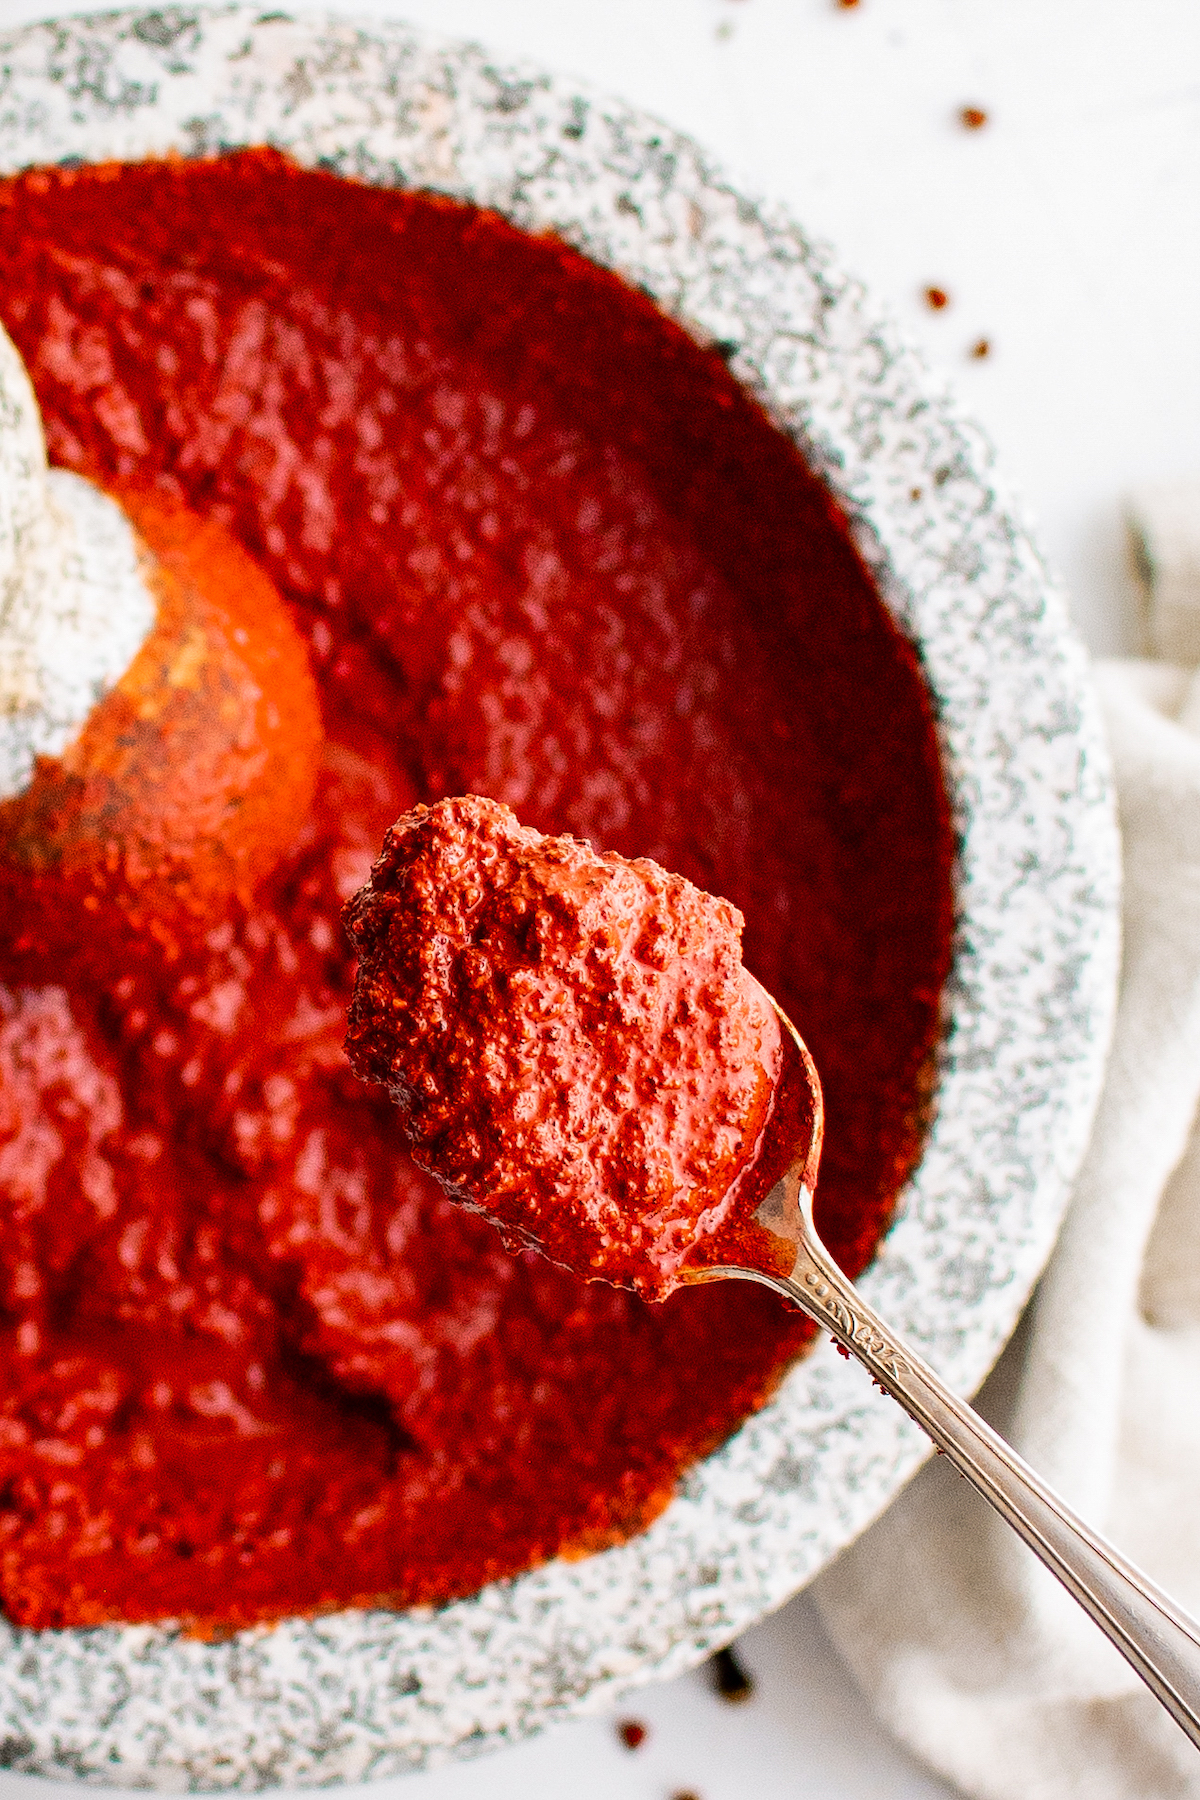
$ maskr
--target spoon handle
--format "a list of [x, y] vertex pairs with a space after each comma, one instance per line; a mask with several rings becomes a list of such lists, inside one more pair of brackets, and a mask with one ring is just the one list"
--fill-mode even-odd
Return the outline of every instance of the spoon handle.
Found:
[[1195, 1744], [1200, 1748], [1200, 1628], [1151, 1581], [1100, 1536], [1089, 1528], [970, 1407], [950, 1392], [931, 1368], [872, 1310], [826, 1252], [813, 1226], [810, 1194], [802, 1187], [798, 1193], [803, 1224], [792, 1276], [766, 1282], [788, 1296], [864, 1365], [875, 1381], [900, 1403], [965, 1477], [993, 1505], [1098, 1624]]

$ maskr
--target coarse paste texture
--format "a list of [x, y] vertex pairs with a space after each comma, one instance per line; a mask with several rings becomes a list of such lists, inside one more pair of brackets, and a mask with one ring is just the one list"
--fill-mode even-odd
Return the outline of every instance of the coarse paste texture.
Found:
[[674, 1289], [689, 1252], [727, 1217], [739, 1173], [754, 1160], [768, 1116], [781, 1056], [780, 1026], [767, 998], [741, 964], [742, 917], [737, 909], [644, 858], [632, 861], [521, 826], [510, 809], [475, 795], [416, 809], [390, 828], [369, 881], [347, 906], [346, 921], [359, 961], [346, 1045], [355, 1073], [385, 1085], [404, 1110], [417, 1161], [446, 1188], [561, 1265], [661, 1300]]
[[[1009, 1330], [1049, 1246], [1088, 1129], [1106, 1042], [1115, 978], [1117, 853], [1097, 711], [1060, 601], [980, 435], [873, 306], [781, 209], [751, 200], [688, 139], [624, 106], [533, 70], [393, 27], [304, 20], [239, 5], [205, 13], [181, 8], [31, 27], [0, 39], [0, 166], [208, 153], [268, 141], [312, 167], [493, 207], [533, 234], [554, 233], [639, 287], [700, 344], [713, 344], [835, 494], [893, 615], [921, 650], [960, 838], [955, 956], [933, 1128], [897, 1221], [864, 1280], [868, 1296], [963, 1389], [976, 1384]], [[689, 1474], [669, 1508], [639, 1537], [581, 1561], [553, 1562], [430, 1613], [355, 1609], [206, 1643], [159, 1625], [51, 1633], [0, 1629], [0, 1720], [6, 1761], [37, 1772], [173, 1788], [253, 1787], [372, 1778], [488, 1747], [613, 1698], [635, 1681], [680, 1670], [783, 1599], [875, 1514], [926, 1452], [917, 1430], [825, 1345], [799, 1364], [771, 1403]], [[207, 411], [195, 478], [243, 531], [212, 458], [264, 478], [276, 508], [249, 542], [261, 561], [328, 543], [320, 458], [296, 465], [285, 432], [245, 405], [235, 381]], [[136, 287], [127, 267], [54, 252], [46, 280], [134, 301], [115, 340], [74, 328], [45, 336], [71, 417], [105, 417], [109, 465], [169, 436], [173, 410], [144, 410], [106, 371], [115, 346], [137, 347]], [[357, 887], [385, 824], [421, 794], [388, 792], [345, 756], [324, 816], [337, 822], [336, 868]], [[626, 847], [603, 827], [531, 815], [528, 795], [451, 768], [436, 791], [482, 787], [547, 827]], [[89, 1109], [60, 1117], [55, 1129], [99, 1145], [120, 1094], [98, 1078]], [[204, 352], [209, 314], [200, 270], [176, 269], [175, 292]], [[321, 433], [337, 426], [334, 391], [318, 384], [295, 414]], [[323, 316], [303, 284], [294, 295], [310, 332], [324, 315], [333, 341], [352, 313], [337, 300]], [[504, 704], [487, 721], [515, 751], [501, 767], [520, 769], [523, 719]], [[240, 354], [252, 358], [269, 320], [243, 289]], [[359, 239], [330, 232], [338, 281], [354, 281]], [[61, 1042], [76, 1032], [61, 995], [38, 1002]], [[456, 431], [453, 410], [424, 424], [426, 457]], [[508, 642], [512, 699], [529, 692], [521, 647]], [[270, 1109], [248, 1106], [243, 1130], [270, 1138]], [[603, 808], [607, 771], [588, 765], [588, 802]], [[216, 1022], [238, 991], [218, 981], [207, 989]], [[367, 577], [380, 562], [380, 540], [360, 521]], [[804, 721], [805, 688], [766, 725]], [[747, 959], [772, 989], [775, 983], [747, 927]], [[791, 624], [769, 637], [768, 661], [790, 640]], [[370, 721], [356, 680], [355, 717]], [[290, 318], [276, 341], [297, 346]], [[858, 792], [854, 770], [834, 798]], [[337, 654], [353, 663], [354, 631]]]
[[[34, 899], [49, 926], [72, 923], [67, 877], [80, 862], [99, 921], [45, 945], [24, 925], [1, 955], [8, 1212], [0, 1215], [0, 1594], [10, 1619], [40, 1628], [176, 1617], [204, 1632], [356, 1604], [444, 1603], [559, 1554], [591, 1553], [631, 1536], [665, 1508], [682, 1474], [769, 1395], [812, 1331], [773, 1295], [740, 1282], [675, 1294], [659, 1307], [505, 1249], [494, 1229], [453, 1205], [408, 1156], [396, 1108], [352, 1077], [342, 1046], [353, 959], [338, 918], [389, 822], [415, 802], [469, 789], [523, 808], [536, 827], [654, 856], [743, 910], [748, 965], [799, 1021], [822, 1069], [828, 1127], [819, 1205], [826, 1239], [853, 1271], [867, 1264], [916, 1151], [951, 937], [950, 832], [929, 703], [912, 650], [891, 621], [827, 494], [724, 366], [615, 276], [478, 208], [340, 180], [261, 150], [215, 159], [38, 171], [0, 185], [3, 310], [39, 393], [51, 452], [104, 485], [153, 498], [143, 526], [208, 513], [212, 543], [183, 535], [215, 577], [238, 538], [291, 609], [298, 669], [265, 663], [209, 741], [196, 724], [226, 675], [213, 619], [177, 653], [153, 634], [78, 742], [11, 805], [17, 846], [34, 845], [46, 786], [73, 866], [36, 871]], [[276, 865], [191, 933], [175, 902], [210, 889], [243, 832]], [[145, 855], [107, 890], [114, 795], [117, 814], [142, 813]], [[272, 590], [246, 577], [246, 644], [267, 651]], [[279, 837], [290, 768], [317, 763], [311, 807]], [[185, 713], [155, 767], [155, 695]], [[156, 782], [176, 773], [201, 789], [177, 820]], [[284, 778], [264, 799], [236, 780], [240, 758]], [[130, 899], [146, 923], [137, 946], [112, 927]], [[195, 823], [194, 894], [173, 846]], [[325, 737], [312, 712], [310, 655]]]

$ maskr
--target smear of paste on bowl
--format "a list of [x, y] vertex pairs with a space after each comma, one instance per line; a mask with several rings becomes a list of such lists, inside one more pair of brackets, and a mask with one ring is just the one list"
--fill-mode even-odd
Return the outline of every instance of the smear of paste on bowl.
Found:
[[386, 826], [415, 804], [469, 791], [511, 806], [535, 828], [657, 860], [744, 914], [746, 966], [804, 1027], [826, 1089], [821, 1231], [851, 1273], [866, 1264], [916, 1153], [950, 939], [950, 836], [933, 723], [916, 656], [891, 622], [827, 492], [723, 365], [617, 278], [563, 245], [438, 196], [361, 186], [254, 151], [210, 160], [33, 171], [0, 183], [1, 315], [31, 371], [53, 459], [111, 488], [159, 489], [232, 531], [282, 596], [308, 646], [326, 733], [312, 808], [294, 842], [257, 889], [176, 954], [44, 959], [10, 942], [0, 952], [0, 1595], [8, 1617], [36, 1628], [174, 1616], [212, 1628], [351, 1604], [440, 1602], [553, 1556], [603, 1547], [639, 1530], [668, 1502], [679, 1476], [768, 1395], [809, 1335], [766, 1291], [733, 1282], [654, 1304], [505, 1249], [494, 1227], [453, 1204], [412, 1161], [393, 1105], [355, 1080], [341, 1048], [354, 971], [339, 912], [367, 875]]

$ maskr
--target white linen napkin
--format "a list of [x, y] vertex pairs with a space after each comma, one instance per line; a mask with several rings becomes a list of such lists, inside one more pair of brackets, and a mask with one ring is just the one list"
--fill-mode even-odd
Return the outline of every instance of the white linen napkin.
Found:
[[[1058, 1246], [1027, 1318], [980, 1395], [979, 1408], [1063, 1497], [1200, 1618], [1200, 990], [1200, 671], [1165, 661], [1121, 661], [1096, 666], [1113, 752], [1124, 843], [1124, 967], [1114, 1044], [1094, 1132]], [[1200, 1800], [1200, 1756], [1091, 1622], [979, 1497], [939, 1458], [925, 1468], [884, 1516], [813, 1587], [831, 1638], [891, 1730], [942, 1775], [981, 1800]], [[1200, 487], [1143, 496], [1132, 520], [1152, 594], [1148, 636], [1152, 647], [1200, 663]]]

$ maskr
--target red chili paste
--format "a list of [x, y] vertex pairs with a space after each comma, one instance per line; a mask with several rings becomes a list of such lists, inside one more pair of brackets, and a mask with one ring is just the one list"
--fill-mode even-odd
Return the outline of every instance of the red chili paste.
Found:
[[661, 1300], [678, 1285], [682, 1266], [699, 1238], [711, 1237], [730, 1210], [736, 1178], [758, 1155], [782, 1058], [780, 1025], [767, 997], [740, 963], [742, 918], [736, 909], [649, 861], [599, 854], [583, 842], [524, 829], [504, 805], [470, 795], [415, 809], [390, 828], [370, 879], [344, 914], [359, 961], [346, 1046], [355, 1073], [384, 1085], [401, 1107], [418, 1160], [447, 1190], [563, 1266]]
[[914, 655], [892, 625], [825, 490], [722, 365], [618, 280], [552, 239], [531, 239], [492, 215], [427, 195], [363, 188], [258, 152], [210, 161], [37, 171], [0, 184], [0, 313], [32, 372], [53, 458], [111, 486], [155, 486], [232, 529], [289, 603], [312, 652], [327, 740], [308, 822], [250, 907], [238, 905], [175, 963], [115, 953], [107, 976], [64, 957], [52, 980], [11, 947], [0, 965], [0, 1394], [0, 1594], [10, 1618], [39, 1627], [177, 1615], [207, 1628], [352, 1603], [441, 1601], [562, 1551], [577, 1555], [628, 1536], [665, 1504], [679, 1475], [769, 1392], [809, 1335], [802, 1320], [750, 1283], [681, 1292], [659, 1307], [503, 1248], [493, 1226], [453, 1205], [407, 1156], [395, 1108], [354, 1080], [341, 1047], [353, 969], [338, 913], [366, 877], [386, 826], [415, 803], [470, 790], [510, 804], [536, 827], [656, 859], [744, 912], [746, 964], [802, 1026], [827, 1090], [820, 1229], [852, 1273], [868, 1260], [915, 1153], [950, 935], [950, 839], [930, 709]]

